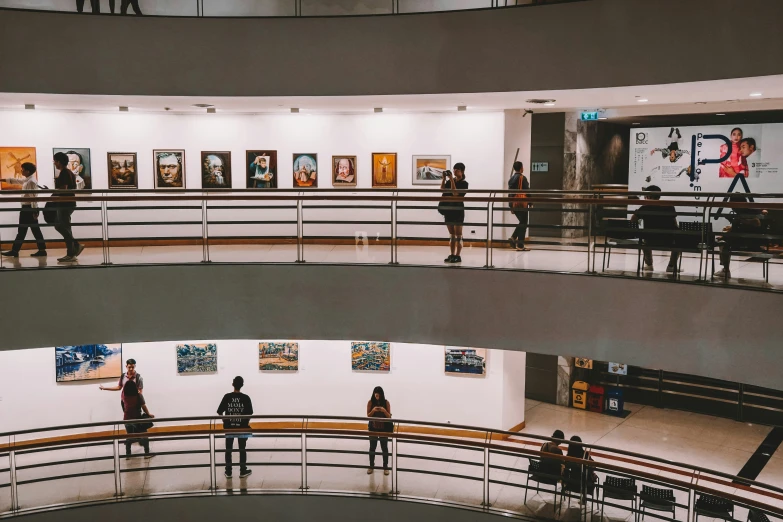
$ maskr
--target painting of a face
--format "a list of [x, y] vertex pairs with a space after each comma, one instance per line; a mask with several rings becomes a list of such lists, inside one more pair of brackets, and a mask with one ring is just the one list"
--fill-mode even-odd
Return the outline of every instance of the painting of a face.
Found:
[[373, 177], [372, 182], [373, 187], [384, 187], [397, 188], [397, 153], [373, 153], [372, 158]]
[[230, 152], [202, 152], [202, 188], [231, 188]]
[[153, 158], [155, 165], [155, 189], [185, 188], [185, 174], [184, 170], [185, 150], [153, 150]]
[[357, 186], [356, 165], [356, 156], [333, 156], [333, 186], [337, 187], [344, 186]]
[[277, 188], [277, 152], [265, 150], [248, 150], [246, 153], [246, 183], [247, 188], [255, 188], [260, 189]]
[[67, 168], [75, 174], [80, 175], [84, 169], [80, 155], [73, 153], [75, 154], [68, 154], [68, 163]]
[[[92, 189], [91, 166], [90, 148], [53, 148], [53, 154], [64, 153], [68, 159], [65, 168], [73, 172], [77, 179], [77, 189]], [[60, 172], [55, 168], [54, 177], [57, 178]]]
[[136, 167], [136, 153], [108, 153], [109, 173], [109, 188], [115, 189], [130, 188], [138, 188], [138, 179]]
[[293, 166], [294, 180], [294, 187], [317, 187], [317, 154], [294, 154], [294, 162]]

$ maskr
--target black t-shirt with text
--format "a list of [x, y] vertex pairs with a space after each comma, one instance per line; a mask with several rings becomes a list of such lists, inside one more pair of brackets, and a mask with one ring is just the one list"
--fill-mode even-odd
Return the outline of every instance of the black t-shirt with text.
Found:
[[[253, 415], [252, 401], [248, 395], [238, 392], [233, 392], [225, 394], [217, 410], [218, 415]], [[223, 419], [224, 428], [245, 428], [249, 427], [249, 419], [235, 419]]]

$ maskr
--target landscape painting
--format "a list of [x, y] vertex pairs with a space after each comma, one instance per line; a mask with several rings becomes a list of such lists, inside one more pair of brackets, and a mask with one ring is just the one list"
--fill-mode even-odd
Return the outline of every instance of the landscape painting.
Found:
[[386, 342], [351, 342], [352, 370], [357, 371], [367, 371], [390, 372], [390, 343]]
[[98, 344], [94, 345], [64, 346], [55, 347], [56, 375], [56, 382], [66, 382], [101, 379], [118, 378], [122, 375], [123, 370], [122, 363], [122, 344]]
[[208, 344], [184, 344], [178, 345], [176, 349], [178, 373], [212, 373], [217, 372], [217, 345], [213, 343]]
[[413, 156], [413, 178], [412, 183], [415, 185], [440, 185], [442, 180], [444, 171], [451, 169], [451, 156], [445, 155], [423, 155], [421, 156]]
[[473, 375], [483, 376], [486, 375], [486, 368], [487, 350], [479, 348], [446, 347], [444, 354], [445, 372], [448, 374]]
[[263, 342], [259, 344], [259, 370], [266, 371], [298, 371], [299, 347], [298, 343], [294, 342]]
[[[28, 162], [36, 164], [36, 149], [33, 147], [0, 147], [0, 178], [4, 179], [13, 178], [21, 180], [25, 177], [22, 172], [22, 164]], [[0, 184], [0, 190], [21, 190], [21, 185], [13, 184], [2, 181]], [[35, 179], [38, 179], [37, 173]]]

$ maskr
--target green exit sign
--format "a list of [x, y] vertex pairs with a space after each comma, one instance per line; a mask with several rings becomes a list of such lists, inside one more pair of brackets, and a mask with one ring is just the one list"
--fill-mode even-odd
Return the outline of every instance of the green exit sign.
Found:
[[585, 111], [581, 113], [581, 120], [584, 121], [594, 121], [598, 120], [599, 116], [599, 115], [598, 111]]

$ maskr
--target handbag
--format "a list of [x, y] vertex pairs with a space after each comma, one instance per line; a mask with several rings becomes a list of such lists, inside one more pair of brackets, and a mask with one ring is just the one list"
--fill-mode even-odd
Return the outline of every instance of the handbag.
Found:
[[[510, 202], [510, 206], [513, 212], [515, 210], [520, 210], [527, 209], [529, 204], [527, 201], [527, 197], [528, 197], [526, 193], [516, 193], [509, 196], [514, 199]], [[520, 174], [519, 181], [519, 185], [518, 189], [521, 190], [523, 189], [523, 184], [524, 176]]]
[[45, 205], [43, 211], [43, 217], [46, 223], [51, 224], [56, 223], [57, 219], [57, 210], [59, 202], [53, 201], [48, 201]]
[[[146, 431], [150, 429], [155, 425], [152, 421], [147, 421], [149, 422], [138, 423], [136, 424], [138, 428], [142, 431]], [[141, 419], [149, 419], [151, 418], [146, 412], [142, 412], [141, 417]]]

